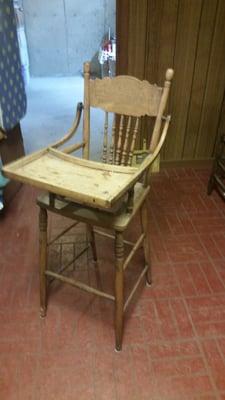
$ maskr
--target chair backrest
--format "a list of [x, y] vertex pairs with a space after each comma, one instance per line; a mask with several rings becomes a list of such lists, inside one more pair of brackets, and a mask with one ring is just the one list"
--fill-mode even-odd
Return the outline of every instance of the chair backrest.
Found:
[[[130, 76], [118, 76], [114, 78], [94, 79], [90, 79], [90, 62], [84, 64], [84, 99], [83, 140], [85, 144], [83, 150], [83, 158], [89, 158], [90, 133], [90, 107], [94, 107], [102, 109], [105, 113], [103, 150], [102, 155], [102, 161], [106, 163], [121, 165], [131, 165], [136, 140], [140, 127], [140, 121], [143, 116], [155, 117], [155, 121], [149, 147], [149, 152], [153, 152], [159, 141], [161, 132], [161, 126], [163, 114], [166, 106], [171, 82], [173, 75], [173, 69], [167, 69], [164, 87], [153, 85], [146, 81], [142, 81]], [[111, 132], [109, 136], [109, 113], [113, 113], [114, 117]]]

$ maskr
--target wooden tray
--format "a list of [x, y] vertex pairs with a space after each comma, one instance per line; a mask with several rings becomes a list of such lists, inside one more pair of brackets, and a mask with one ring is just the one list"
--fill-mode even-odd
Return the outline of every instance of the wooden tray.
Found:
[[48, 148], [24, 157], [3, 167], [3, 172], [5, 176], [11, 179], [30, 184], [44, 190], [60, 195], [68, 197], [73, 201], [88, 205], [99, 207], [108, 208], [112, 207], [115, 203], [128, 189], [132, 184], [135, 179], [137, 168], [111, 165], [82, 159], [65, 154], [52, 148]]

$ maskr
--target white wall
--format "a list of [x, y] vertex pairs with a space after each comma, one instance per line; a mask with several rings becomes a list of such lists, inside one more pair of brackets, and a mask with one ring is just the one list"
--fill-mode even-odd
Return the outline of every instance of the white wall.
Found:
[[98, 49], [103, 36], [107, 31], [110, 25], [113, 34], [115, 31], [115, 16], [116, 0], [40, 0], [36, 1], [32, 0], [23, 0], [23, 4], [25, 16], [25, 22], [29, 54], [31, 75], [37, 76], [75, 75], [81, 72], [83, 62], [92, 58]]

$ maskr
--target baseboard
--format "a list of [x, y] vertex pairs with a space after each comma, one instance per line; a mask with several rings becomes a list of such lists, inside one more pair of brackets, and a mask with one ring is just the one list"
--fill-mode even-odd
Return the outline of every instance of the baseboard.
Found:
[[209, 159], [203, 159], [195, 160], [197, 159], [189, 160], [161, 160], [160, 165], [162, 169], [167, 168], [180, 168], [184, 167], [201, 168], [211, 168], [214, 160], [213, 158]]

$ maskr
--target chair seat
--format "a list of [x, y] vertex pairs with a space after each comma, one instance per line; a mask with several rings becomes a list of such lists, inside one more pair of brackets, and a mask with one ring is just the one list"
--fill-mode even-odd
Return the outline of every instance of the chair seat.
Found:
[[121, 206], [116, 214], [111, 212], [99, 209], [95, 209], [67, 200], [62, 200], [55, 197], [54, 205], [51, 205], [49, 195], [45, 193], [40, 195], [37, 199], [37, 203], [40, 207], [45, 208], [53, 213], [57, 213], [65, 217], [84, 222], [93, 225], [104, 227], [115, 230], [120, 231], [124, 231], [144, 201], [151, 187], [144, 187], [143, 184], [138, 182], [135, 186], [134, 191], [134, 206], [132, 212], [127, 212], [125, 201]]

